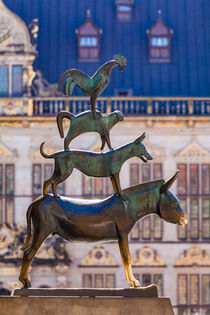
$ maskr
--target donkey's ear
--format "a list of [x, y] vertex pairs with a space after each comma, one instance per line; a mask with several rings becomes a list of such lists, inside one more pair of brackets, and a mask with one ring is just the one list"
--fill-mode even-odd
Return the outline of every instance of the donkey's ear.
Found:
[[145, 132], [133, 142], [136, 144], [138, 144], [143, 141], [146, 135]]
[[160, 194], [167, 192], [168, 190], [169, 189], [176, 179], [177, 175], [179, 174], [179, 170], [177, 170], [173, 176], [165, 183], [164, 184], [160, 189]]

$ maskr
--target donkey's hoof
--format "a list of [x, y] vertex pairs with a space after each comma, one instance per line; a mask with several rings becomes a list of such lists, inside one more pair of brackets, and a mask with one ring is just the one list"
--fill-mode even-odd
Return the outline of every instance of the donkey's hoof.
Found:
[[20, 280], [23, 284], [23, 288], [30, 288], [31, 287], [31, 283], [29, 279], [19, 279], [19, 282]]
[[139, 281], [135, 279], [136, 280], [131, 281], [130, 284], [131, 287], [140, 287], [140, 285]]

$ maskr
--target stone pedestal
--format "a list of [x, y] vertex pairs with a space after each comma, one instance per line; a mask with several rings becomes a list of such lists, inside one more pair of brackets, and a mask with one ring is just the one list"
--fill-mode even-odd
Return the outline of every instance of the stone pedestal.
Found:
[[15, 289], [12, 297], [0, 297], [0, 315], [26, 315], [31, 314], [38, 315], [62, 315], [66, 314], [77, 315], [138, 315], [174, 315], [169, 298], [157, 298], [156, 286], [153, 285], [147, 288], [113, 289]]

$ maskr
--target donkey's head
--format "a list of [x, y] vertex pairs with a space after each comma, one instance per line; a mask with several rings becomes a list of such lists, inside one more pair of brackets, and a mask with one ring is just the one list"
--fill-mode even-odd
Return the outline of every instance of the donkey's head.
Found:
[[153, 159], [152, 157], [147, 151], [143, 143], [141, 142], [144, 140], [145, 136], [145, 132], [133, 142], [133, 151], [134, 155], [140, 158], [143, 162], [147, 162], [147, 160], [151, 160]]
[[187, 216], [183, 210], [182, 209], [177, 198], [169, 189], [176, 179], [177, 176], [179, 172], [180, 171], [176, 171], [175, 175], [165, 183], [163, 185], [160, 189], [160, 195], [159, 212], [159, 216], [166, 221], [172, 223], [177, 224], [180, 226], [184, 226], [184, 223], [187, 223]]

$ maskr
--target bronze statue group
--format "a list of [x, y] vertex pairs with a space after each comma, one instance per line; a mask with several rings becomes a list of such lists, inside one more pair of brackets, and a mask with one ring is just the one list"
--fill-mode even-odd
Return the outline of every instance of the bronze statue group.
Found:
[[[59, 83], [60, 92], [64, 82], [64, 94], [71, 96], [75, 85], [79, 87], [86, 95], [90, 96], [91, 109], [76, 115], [65, 110], [57, 114], [57, 124], [60, 135], [64, 140], [64, 150], [49, 155], [44, 152], [44, 142], [40, 147], [41, 155], [45, 158], [54, 159], [54, 171], [51, 177], [44, 182], [43, 189], [43, 195], [32, 202], [27, 211], [27, 238], [22, 248], [24, 252], [19, 278], [25, 288], [30, 287], [31, 283], [28, 277], [28, 271], [31, 263], [40, 246], [50, 234], [57, 235], [71, 242], [85, 242], [90, 243], [118, 241], [121, 256], [125, 271], [126, 279], [132, 287], [139, 287], [140, 285], [133, 275], [131, 267], [131, 262], [128, 241], [128, 235], [137, 221], [146, 215], [154, 213], [166, 221], [183, 226], [187, 221], [187, 216], [180, 206], [178, 199], [169, 189], [178, 175], [178, 171], [166, 182], [162, 179], [132, 186], [122, 191], [119, 176], [122, 165], [129, 159], [135, 156], [145, 162], [153, 159], [147, 151], [143, 143], [145, 132], [135, 140], [116, 149], [112, 147], [109, 133], [112, 127], [124, 119], [121, 111], [115, 111], [109, 114], [104, 114], [96, 110], [95, 106], [97, 98], [109, 83], [109, 76], [113, 67], [118, 65], [121, 72], [125, 68], [127, 59], [117, 54], [113, 59], [102, 65], [92, 77], [76, 69], [67, 70], [61, 77]], [[110, 177], [115, 194], [103, 200], [80, 200], [57, 195], [56, 186], [70, 176], [74, 168], [91, 177]], [[101, 153], [69, 149], [70, 142], [79, 135], [87, 132], [97, 132], [101, 138], [101, 151], [107, 143], [109, 150]], [[63, 118], [71, 119], [70, 126], [65, 139], [62, 123]], [[53, 194], [47, 194], [50, 184]], [[33, 234], [31, 227], [31, 221], [33, 225]]]

